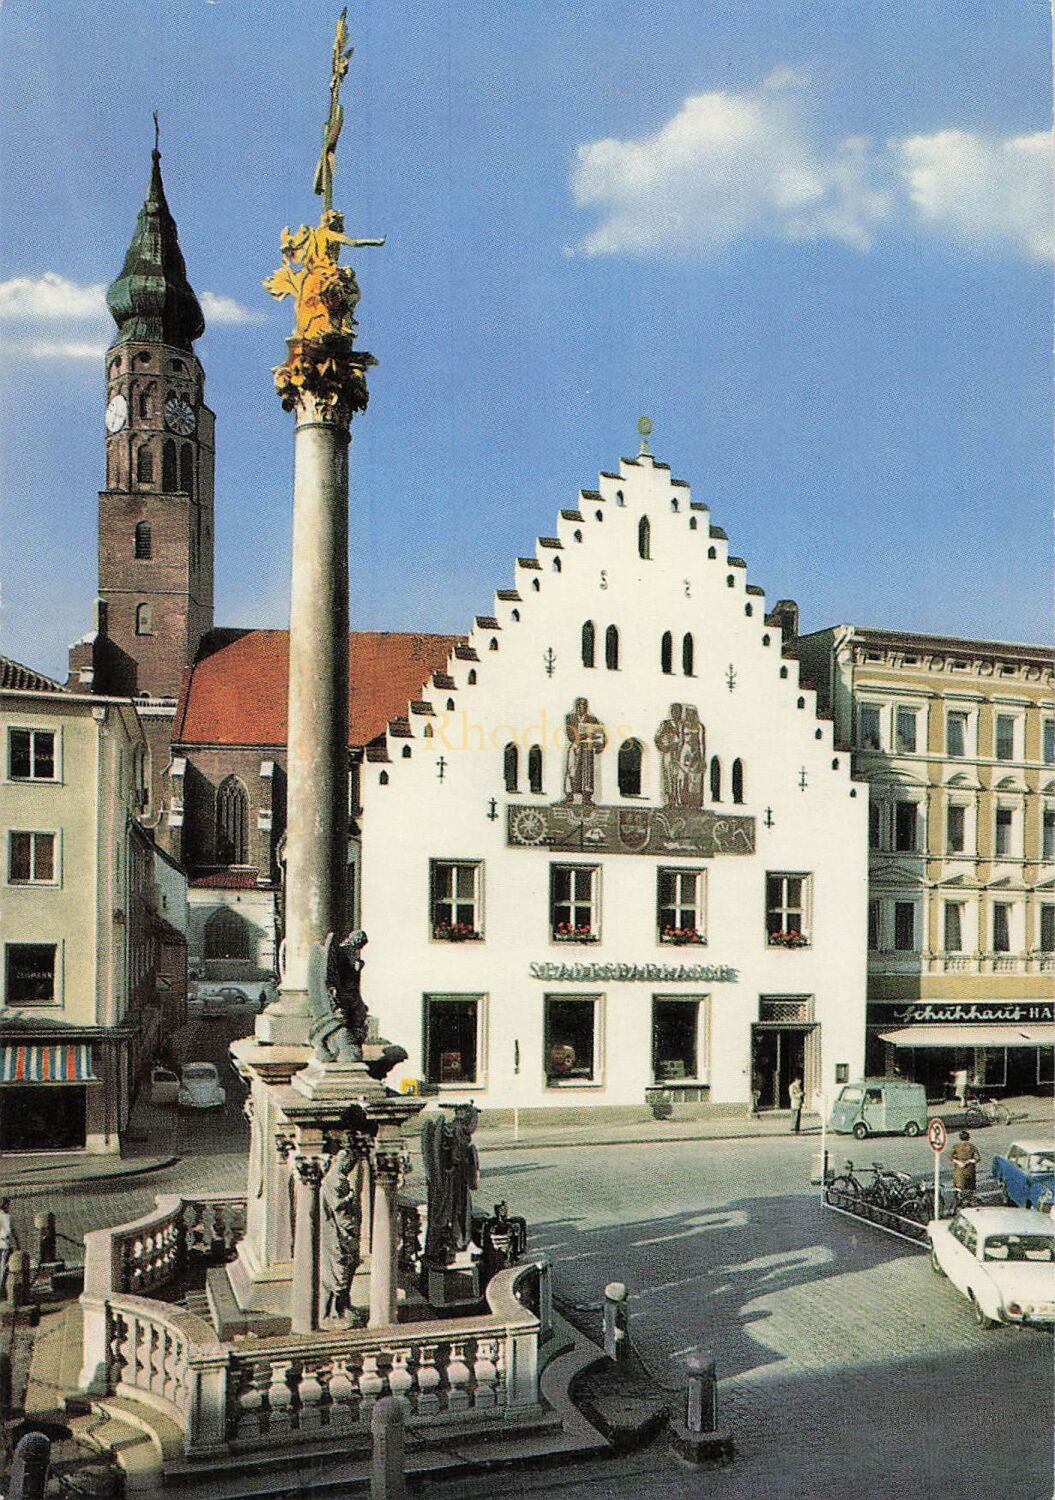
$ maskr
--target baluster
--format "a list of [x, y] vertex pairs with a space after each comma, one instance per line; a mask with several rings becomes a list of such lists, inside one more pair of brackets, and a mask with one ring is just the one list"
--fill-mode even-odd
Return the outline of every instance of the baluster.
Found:
[[173, 1404], [178, 1404], [178, 1395], [180, 1380], [180, 1361], [182, 1341], [165, 1330], [163, 1395]]
[[123, 1292], [130, 1292], [133, 1286], [134, 1266], [132, 1243], [128, 1240], [121, 1240], [119, 1247], [120, 1268], [119, 1275], [119, 1289]]
[[328, 1382], [328, 1390], [330, 1398], [329, 1417], [331, 1427], [344, 1429], [354, 1424], [356, 1414], [358, 1389], [356, 1381], [348, 1368], [348, 1359], [343, 1357], [334, 1357]]
[[276, 1360], [271, 1362], [270, 1371], [270, 1383], [267, 1390], [268, 1410], [268, 1429], [270, 1435], [283, 1435], [291, 1431], [293, 1419], [293, 1392], [288, 1379], [293, 1363], [288, 1360]]
[[211, 1238], [209, 1248], [211, 1259], [222, 1259], [226, 1248], [224, 1225], [224, 1210], [222, 1205], [216, 1204], [213, 1208]]
[[302, 1431], [314, 1431], [321, 1427], [323, 1418], [322, 1403], [324, 1391], [316, 1370], [306, 1366], [301, 1366], [297, 1392], [299, 1403], [299, 1426]]
[[497, 1403], [496, 1387], [497, 1383], [497, 1341], [493, 1339], [481, 1338], [476, 1341], [474, 1372], [476, 1384], [474, 1395], [474, 1406], [482, 1409], [495, 1407]]
[[440, 1399], [437, 1393], [442, 1380], [442, 1375], [436, 1364], [437, 1344], [423, 1344], [419, 1346], [417, 1363], [418, 1413], [422, 1416], [438, 1412], [440, 1408]]
[[242, 1366], [239, 1372], [239, 1384], [235, 1400], [235, 1436], [252, 1438], [261, 1435], [265, 1428], [265, 1394], [270, 1378], [269, 1366], [251, 1363]]
[[408, 1397], [414, 1385], [414, 1373], [409, 1367], [413, 1352], [412, 1348], [407, 1347], [392, 1350], [392, 1364], [388, 1377], [389, 1391], [393, 1396]]
[[147, 1349], [149, 1390], [163, 1395], [165, 1374], [164, 1363], [164, 1330], [160, 1324], [151, 1323], [147, 1325], [148, 1340]]
[[127, 1366], [126, 1345], [128, 1334], [127, 1320], [119, 1314], [111, 1314], [108, 1343], [108, 1389], [111, 1394], [124, 1379], [124, 1372]]
[[507, 1400], [506, 1377], [506, 1342], [504, 1338], [498, 1338], [494, 1341], [495, 1353], [496, 1382], [495, 1386], [496, 1404], [503, 1407]]
[[370, 1418], [374, 1405], [384, 1390], [385, 1381], [378, 1371], [379, 1354], [364, 1354], [362, 1358], [362, 1367], [358, 1382], [361, 1400], [359, 1414], [360, 1425], [369, 1426]]
[[459, 1411], [467, 1409], [470, 1405], [471, 1399], [468, 1387], [471, 1376], [469, 1367], [465, 1360], [465, 1341], [451, 1342], [447, 1366], [448, 1396], [447, 1407], [449, 1411]]

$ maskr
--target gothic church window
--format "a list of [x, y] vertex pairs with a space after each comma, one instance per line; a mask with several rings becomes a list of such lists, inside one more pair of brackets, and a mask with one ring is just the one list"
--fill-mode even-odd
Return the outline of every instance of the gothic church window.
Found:
[[162, 458], [162, 489], [166, 492], [174, 492], [177, 488], [177, 466], [176, 447], [173, 440], [169, 439], [164, 442]]
[[607, 628], [605, 640], [605, 648], [606, 668], [610, 670], [617, 670], [619, 666], [619, 634], [616, 626], [611, 625]]
[[619, 792], [623, 796], [637, 796], [641, 795], [643, 754], [641, 743], [631, 738], [622, 744], [618, 753], [617, 768], [617, 776]]
[[249, 924], [240, 914], [228, 909], [222, 909], [213, 913], [206, 922], [204, 932], [204, 956], [206, 960], [248, 960], [252, 958], [252, 936]]
[[744, 800], [744, 782], [743, 761], [738, 758], [733, 761], [732, 772], [732, 797], [734, 803], [742, 804]]
[[141, 420], [149, 419], [150, 411], [149, 395], [145, 392], [140, 392], [138, 399], [138, 415]]
[[592, 621], [588, 621], [583, 624], [581, 649], [583, 667], [592, 668], [595, 664], [595, 628]]
[[503, 769], [505, 789], [507, 793], [514, 793], [518, 791], [519, 768], [519, 757], [517, 745], [511, 741], [505, 747], [503, 754]]
[[219, 865], [242, 865], [248, 862], [248, 796], [245, 785], [234, 775], [228, 777], [221, 783], [217, 796], [216, 825], [216, 858]]
[[529, 790], [533, 793], [540, 794], [543, 790], [543, 768], [542, 751], [540, 746], [534, 745], [529, 749], [527, 763], [528, 770]]
[[134, 542], [134, 557], [139, 560], [149, 560], [152, 556], [152, 540], [150, 523], [146, 521], [140, 521], [135, 525]]
[[181, 449], [180, 458], [180, 478], [179, 489], [192, 497], [194, 492], [194, 460], [193, 449], [190, 444], [184, 444]]
[[682, 647], [682, 670], [684, 675], [691, 677], [694, 673], [694, 641], [691, 633], [686, 633], [683, 638]]
[[710, 764], [710, 790], [711, 800], [715, 802], [721, 802], [721, 766], [718, 757], [712, 757]]

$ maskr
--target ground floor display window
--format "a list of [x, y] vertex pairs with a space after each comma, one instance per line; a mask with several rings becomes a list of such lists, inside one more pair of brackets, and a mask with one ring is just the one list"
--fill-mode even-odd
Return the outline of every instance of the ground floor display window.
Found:
[[652, 1057], [653, 1081], [658, 1084], [698, 1079], [700, 1067], [700, 1000], [693, 998], [657, 997], [653, 997], [652, 1026]]
[[600, 996], [547, 996], [545, 1000], [544, 1031], [544, 1061], [547, 1087], [557, 1086], [600, 1082], [600, 1022], [601, 1000]]
[[1052, 1085], [1055, 1081], [1055, 1047], [1042, 1047], [1036, 1048], [1036, 1083], [1042, 1085]]
[[427, 995], [424, 1001], [424, 1054], [427, 1080], [430, 1084], [472, 1085], [480, 1083], [481, 1030], [483, 1003], [483, 996], [445, 995]]
[[53, 1084], [40, 1086], [5, 1086], [0, 1089], [0, 1151], [53, 1151], [83, 1148], [86, 1143], [86, 1087]]
[[57, 1003], [57, 944], [7, 943], [5, 955], [5, 1001], [10, 1006], [37, 1005], [52, 1005]]

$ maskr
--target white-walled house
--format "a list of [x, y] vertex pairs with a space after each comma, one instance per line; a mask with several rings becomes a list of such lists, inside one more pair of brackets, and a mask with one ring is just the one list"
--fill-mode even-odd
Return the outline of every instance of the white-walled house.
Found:
[[369, 934], [365, 995], [385, 1034], [408, 1048], [409, 1060], [390, 1082], [416, 1077], [449, 1102], [472, 1098], [483, 1109], [641, 1105], [656, 1083], [687, 1099], [748, 1105], [754, 1080], [762, 1107], [786, 1107], [788, 1083], [799, 1072], [809, 1097], [859, 1073], [864, 1059], [867, 918], [867, 802], [794, 660], [783, 657], [780, 622], [768, 623], [764, 599], [686, 484], [645, 451], [560, 513], [555, 536], [543, 539], [471, 632], [361, 766], [360, 922]]

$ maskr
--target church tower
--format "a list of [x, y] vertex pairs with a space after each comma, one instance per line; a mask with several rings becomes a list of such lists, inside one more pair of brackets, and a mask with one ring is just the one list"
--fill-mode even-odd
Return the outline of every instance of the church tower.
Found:
[[159, 151], [155, 144], [149, 188], [121, 272], [108, 290], [107, 303], [118, 329], [106, 356], [106, 482], [99, 498], [99, 624], [93, 690], [175, 701], [186, 668], [193, 663], [202, 637], [213, 625], [214, 414], [204, 405], [204, 373], [192, 347], [205, 329], [200, 305], [190, 284], [162, 181]]

